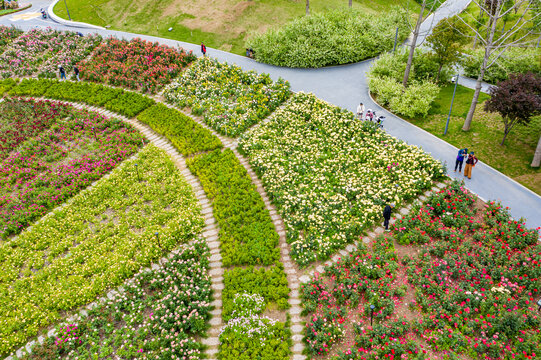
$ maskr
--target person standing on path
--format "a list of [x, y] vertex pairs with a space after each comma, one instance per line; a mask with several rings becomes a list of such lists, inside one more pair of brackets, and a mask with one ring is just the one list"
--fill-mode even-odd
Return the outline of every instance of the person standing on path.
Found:
[[460, 173], [461, 171], [462, 173], [462, 167], [464, 159], [468, 156], [468, 149], [466, 148], [462, 149], [460, 149], [457, 156], [455, 164], [454, 172], [458, 171], [457, 170], [458, 167]]
[[363, 103], [360, 103], [357, 108], [357, 116], [361, 121], [363, 116], [365, 109], [365, 105], [364, 107]]
[[66, 76], [65, 70], [62, 65], [59, 65], [58, 67], [60, 76], [60, 80], [65, 80], [67, 79]]
[[201, 51], [204, 57], [205, 55], [206, 57], [206, 47], [202, 41], [201, 44]]
[[394, 208], [395, 204], [393, 203], [389, 204], [391, 205], [386, 205], [383, 211], [384, 223], [385, 231], [390, 231], [388, 227], [389, 227], [389, 220], [390, 222], [392, 208]]
[[471, 179], [472, 169], [476, 164], [478, 161], [478, 160], [475, 156], [473, 150], [468, 156], [467, 160], [466, 161], [466, 165], [464, 170], [464, 174], [465, 178], [466, 176], [470, 179]]
[[79, 70], [77, 66], [74, 66], [73, 70], [77, 80], [78, 81], [80, 82], [79, 74]]

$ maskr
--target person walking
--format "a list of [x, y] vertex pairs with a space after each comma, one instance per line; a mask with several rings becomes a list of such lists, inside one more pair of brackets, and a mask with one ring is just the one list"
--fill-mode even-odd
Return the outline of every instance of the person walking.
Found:
[[390, 204], [386, 205], [383, 211], [384, 223], [385, 231], [389, 232], [390, 231], [388, 227], [389, 227], [389, 223], [391, 216], [392, 208], [396, 207], [395, 206], [394, 202]]
[[362, 120], [365, 109], [365, 105], [364, 107], [363, 103], [360, 103], [357, 108], [357, 117], [361, 120]]
[[79, 70], [77, 66], [74, 66], [73, 70], [77, 80], [78, 81], [80, 82], [79, 74]]
[[60, 76], [60, 80], [65, 80], [67, 79], [66, 76], [65, 70], [62, 65], [59, 65], [58, 67]]
[[467, 176], [470, 180], [471, 178], [472, 170], [478, 161], [478, 160], [474, 154], [473, 150], [468, 156], [467, 160], [466, 161], [466, 165], [464, 170], [464, 174], [465, 178]]
[[466, 148], [458, 150], [458, 153], [455, 164], [454, 172], [456, 172], [458, 167], [460, 173], [461, 171], [462, 173], [462, 167], [464, 159], [468, 156], [468, 149]]
[[205, 55], [206, 57], [206, 47], [202, 41], [201, 44], [201, 51], [204, 57]]

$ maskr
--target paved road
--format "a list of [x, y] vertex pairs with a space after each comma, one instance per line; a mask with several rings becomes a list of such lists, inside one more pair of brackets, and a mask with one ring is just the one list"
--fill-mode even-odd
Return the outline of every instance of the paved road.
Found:
[[[407, 142], [421, 147], [435, 158], [448, 163], [450, 168], [449, 177], [463, 179], [462, 175], [456, 175], [451, 169], [458, 149], [433, 135], [389, 113], [373, 102], [370, 98], [365, 74], [369, 70], [372, 59], [354, 64], [317, 69], [296, 69], [284, 68], [258, 63], [245, 57], [209, 48], [208, 55], [230, 63], [236, 63], [244, 69], [268, 73], [274, 79], [281, 77], [289, 81], [293, 91], [311, 92], [332, 104], [354, 111], [360, 100], [368, 107], [376, 110], [387, 117], [385, 128], [390, 134]], [[510, 207], [515, 218], [526, 217], [528, 226], [533, 227], [541, 226], [541, 197], [480, 161], [474, 170], [472, 180], [465, 179], [467, 187], [485, 200], [498, 200]], [[113, 36], [129, 39], [137, 37], [173, 46], [178, 46], [199, 53], [199, 45], [154, 37], [114, 31], [73, 28], [38, 18], [27, 20], [10, 21], [14, 16], [0, 17], [0, 24], [9, 25], [13, 24], [25, 30], [35, 27], [51, 26], [63, 30], [75, 30], [85, 33], [97, 32], [104, 36]], [[469, 4], [469, 0], [448, 0], [452, 3], [443, 5], [433, 18], [429, 18], [426, 26], [433, 24], [443, 16], [457, 13]], [[40, 7], [46, 7], [51, 1], [36, 0], [33, 7], [23, 13], [37, 12]], [[446, 124], [442, 123], [442, 132]]]

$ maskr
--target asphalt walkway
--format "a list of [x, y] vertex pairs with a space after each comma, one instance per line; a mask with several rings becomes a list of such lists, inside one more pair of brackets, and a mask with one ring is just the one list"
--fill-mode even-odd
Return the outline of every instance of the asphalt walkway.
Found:
[[[454, 162], [458, 149], [433, 135], [388, 112], [372, 101], [369, 95], [366, 75], [372, 60], [346, 65], [317, 69], [298, 69], [284, 68], [258, 63], [248, 58], [226, 52], [208, 48], [207, 55], [215, 57], [219, 60], [237, 64], [246, 70], [268, 73], [274, 79], [281, 77], [290, 82], [292, 90], [310, 92], [332, 104], [354, 111], [359, 102], [363, 102], [366, 106], [386, 116], [385, 129], [388, 133], [409, 143], [417, 145], [437, 159], [447, 163], [450, 170], [447, 174], [452, 178], [464, 179], [462, 175], [453, 172]], [[528, 227], [541, 227], [541, 197], [489, 166], [483, 163], [482, 158], [473, 171], [472, 180], [465, 179], [466, 186], [484, 200], [497, 200], [510, 207], [514, 218], [526, 217]], [[0, 17], [0, 25], [14, 25], [24, 30], [37, 27], [43, 28], [50, 26], [60, 30], [75, 30], [84, 33], [98, 33], [105, 37], [112, 36], [128, 39], [137, 37], [173, 46], [180, 46], [199, 54], [199, 45], [155, 37], [116, 31], [75, 28], [56, 23], [49, 19], [45, 20], [38, 17], [13, 21], [15, 15]], [[430, 32], [426, 29], [435, 25], [441, 18], [458, 13], [468, 5], [471, 0], [448, 0], [436, 13], [427, 19], [422, 30], [423, 38]], [[47, 7], [52, 1], [36, 0], [31, 8], [17, 14], [29, 14], [38, 12], [41, 7]], [[442, 123], [442, 133], [446, 124]]]

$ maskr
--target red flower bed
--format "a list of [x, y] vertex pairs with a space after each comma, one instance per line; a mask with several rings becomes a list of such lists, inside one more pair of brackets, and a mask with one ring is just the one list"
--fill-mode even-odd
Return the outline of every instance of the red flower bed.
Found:
[[139, 39], [129, 41], [110, 38], [97, 48], [89, 60], [80, 64], [79, 68], [83, 79], [88, 81], [101, 82], [110, 84], [153, 93], [176, 77], [184, 67], [196, 59], [192, 52], [187, 53], [181, 48], [177, 49]]
[[[377, 239], [370, 252], [360, 248], [358, 253], [326, 269], [325, 278], [317, 276], [302, 288], [303, 303], [308, 317], [305, 336], [308, 351], [312, 357], [333, 352], [333, 359], [430, 359], [434, 356], [445, 359], [535, 359], [541, 356], [540, 320], [536, 302], [541, 296], [541, 246], [538, 241], [539, 230], [526, 229], [522, 222], [511, 219], [508, 210], [493, 202], [480, 211], [474, 197], [456, 181], [447, 188], [431, 196], [424, 205], [414, 206], [410, 214], [395, 224], [390, 237]], [[404, 311], [403, 295], [410, 294], [408, 311]], [[374, 325], [370, 325], [370, 305], [374, 305]], [[332, 351], [332, 345], [344, 339], [339, 351]], [[393, 250], [395, 242], [400, 249], [400, 258]], [[409, 311], [408, 319], [401, 316]]]
[[142, 144], [142, 135], [130, 126], [118, 120], [106, 118], [98, 114], [79, 111], [60, 103], [25, 100], [8, 100], [0, 105], [0, 110], [11, 107], [30, 106], [34, 103], [37, 116], [42, 118], [42, 112], [49, 115], [51, 108], [62, 108], [62, 115], [52, 116], [51, 127], [23, 142], [0, 163], [0, 239], [19, 233], [50, 210], [68, 199], [101, 177], [125, 159], [135, 153]]

